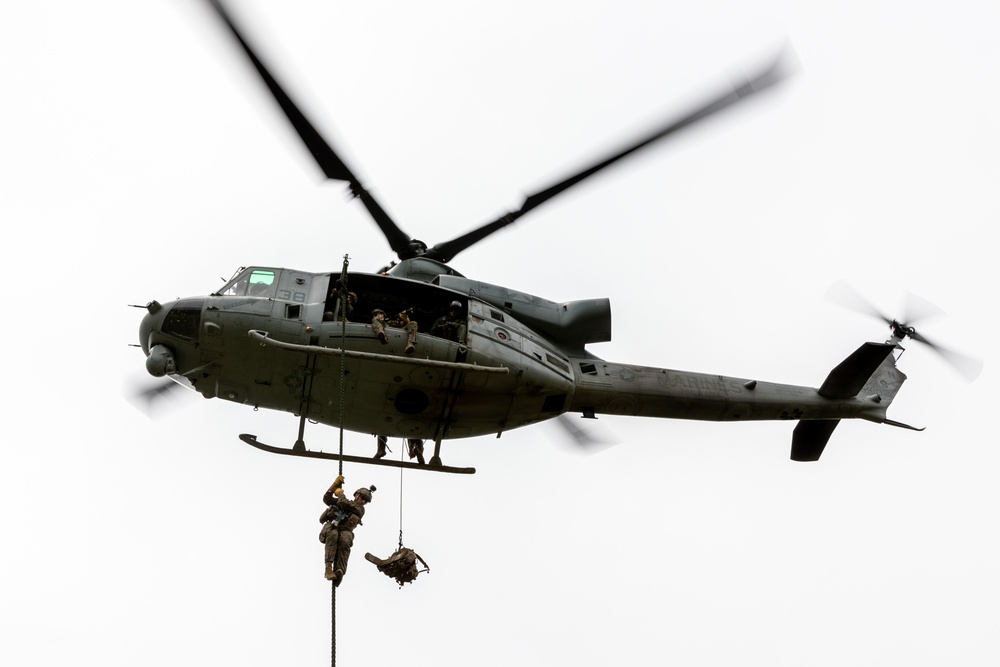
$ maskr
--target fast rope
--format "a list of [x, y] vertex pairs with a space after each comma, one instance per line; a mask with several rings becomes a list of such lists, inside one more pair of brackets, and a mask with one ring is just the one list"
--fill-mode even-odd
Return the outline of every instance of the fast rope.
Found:
[[[346, 361], [345, 345], [346, 341], [347, 306], [347, 272], [349, 264], [349, 256], [345, 254], [340, 278], [339, 301], [339, 311], [341, 323], [340, 387], [339, 410], [340, 425], [339, 434], [339, 461], [338, 474], [343, 476], [344, 427], [345, 415]], [[336, 667], [336, 582], [331, 579], [331, 667]]]
[[339, 437], [339, 474], [343, 475], [343, 460], [344, 434], [346, 375], [346, 333], [348, 297], [347, 272], [349, 264], [349, 256], [345, 254], [340, 280], [341, 286], [339, 291], [341, 328], [340, 354], [340, 376], [339, 409], [340, 424]]
[[[400, 480], [399, 503], [399, 537], [397, 550], [402, 549], [403, 545], [403, 468], [400, 466]], [[400, 450], [400, 460], [403, 461], [403, 452], [405, 451], [405, 447]]]

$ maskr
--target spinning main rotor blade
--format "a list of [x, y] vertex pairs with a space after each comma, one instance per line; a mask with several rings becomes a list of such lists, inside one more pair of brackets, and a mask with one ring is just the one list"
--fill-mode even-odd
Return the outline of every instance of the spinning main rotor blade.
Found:
[[237, 28], [220, 0], [207, 0], [219, 15], [241, 47], [327, 178], [348, 182], [352, 193], [361, 200], [400, 259], [407, 259], [423, 255], [442, 262], [448, 262], [462, 251], [508, 225], [540, 205], [621, 159], [762, 91], [785, 79], [789, 71], [786, 54], [780, 55], [758, 74], [732, 86], [719, 95], [649, 135], [553, 186], [527, 197], [520, 208], [453, 240], [438, 244], [429, 250], [420, 242], [410, 239], [389, 216], [319, 133], [268, 70]]
[[387, 214], [310, 122], [270, 73], [241, 34], [219, 0], [208, 0], [242, 48], [279, 105], [327, 178], [348, 182], [353, 195], [359, 197], [387, 239], [392, 249], [402, 258], [411, 254], [410, 239]]
[[564, 432], [570, 442], [574, 445], [573, 449], [578, 453], [594, 454], [621, 443], [620, 439], [611, 435], [592, 419], [586, 420], [570, 417], [568, 412], [560, 415], [554, 420]]
[[195, 393], [168, 378], [162, 378], [150, 384], [148, 377], [141, 381], [134, 381], [125, 389], [125, 397], [131, 404], [148, 417], [155, 419], [175, 409], [182, 407], [189, 398], [193, 401]]
[[769, 65], [756, 75], [738, 84], [734, 82], [731, 87], [678, 119], [672, 121], [636, 142], [566, 179], [541, 191], [528, 196], [520, 208], [453, 240], [435, 245], [424, 255], [443, 262], [448, 262], [458, 253], [508, 225], [540, 205], [607, 167], [641, 149], [666, 138], [681, 130], [736, 104], [759, 92], [766, 90], [785, 79], [791, 71], [787, 56], [783, 51]]

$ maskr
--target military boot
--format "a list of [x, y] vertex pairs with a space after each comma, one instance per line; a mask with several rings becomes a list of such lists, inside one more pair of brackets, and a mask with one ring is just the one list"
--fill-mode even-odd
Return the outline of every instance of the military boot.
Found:
[[328, 580], [334, 580], [335, 576], [333, 569], [332, 563], [326, 561], [325, 566], [325, 578]]
[[425, 463], [423, 455], [423, 440], [419, 439], [407, 439], [408, 454], [411, 459], [416, 458], [420, 465], [424, 465]]

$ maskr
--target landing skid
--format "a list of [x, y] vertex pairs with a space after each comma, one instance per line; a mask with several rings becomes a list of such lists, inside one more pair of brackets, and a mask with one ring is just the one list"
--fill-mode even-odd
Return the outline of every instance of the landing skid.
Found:
[[242, 434], [238, 437], [244, 442], [260, 450], [271, 453], [329, 460], [341, 460], [346, 462], [367, 464], [426, 471], [460, 474], [475, 474], [475, 467], [453, 467], [436, 464], [432, 457], [430, 465], [421, 465], [417, 463], [405, 461], [397, 461], [347, 455], [340, 456], [336, 453], [316, 452], [303, 449], [299, 450], [271, 446], [258, 441], [256, 435], [250, 434]]

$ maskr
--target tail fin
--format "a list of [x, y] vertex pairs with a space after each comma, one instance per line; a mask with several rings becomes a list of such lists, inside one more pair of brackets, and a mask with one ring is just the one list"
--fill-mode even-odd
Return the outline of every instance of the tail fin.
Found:
[[[854, 397], [871, 383], [883, 371], [886, 364], [896, 373], [894, 359], [890, 356], [895, 345], [888, 343], [875, 343], [867, 342], [860, 347], [839, 365], [833, 369], [818, 391], [822, 397], [834, 399], [845, 399]], [[899, 386], [897, 385], [892, 392], [891, 400]]]
[[791, 460], [803, 462], [818, 461], [833, 431], [841, 420], [808, 420], [800, 421], [793, 432], [791, 452]]
[[[886, 410], [907, 377], [896, 368], [892, 352], [895, 347], [893, 343], [870, 343], [865, 343], [840, 364], [832, 370], [818, 391], [819, 395], [831, 399], [845, 399], [857, 397], [860, 393], [871, 404], [871, 408], [865, 410], [861, 417], [872, 421], [881, 422], [885, 421]], [[801, 420], [793, 432], [791, 459], [797, 461], [818, 461], [829, 439], [840, 420]]]

